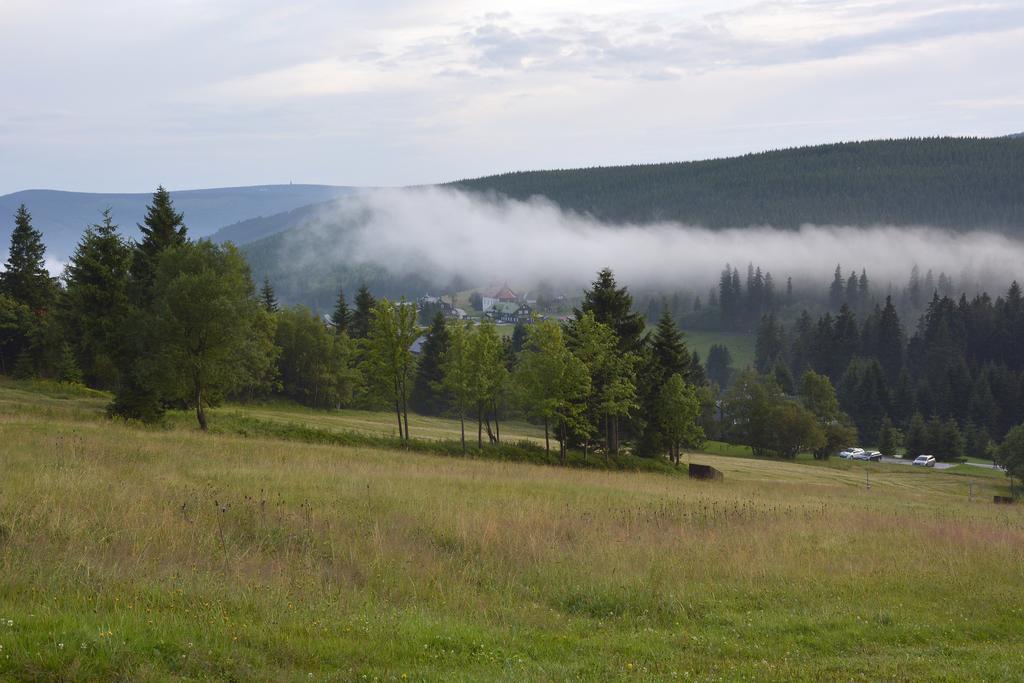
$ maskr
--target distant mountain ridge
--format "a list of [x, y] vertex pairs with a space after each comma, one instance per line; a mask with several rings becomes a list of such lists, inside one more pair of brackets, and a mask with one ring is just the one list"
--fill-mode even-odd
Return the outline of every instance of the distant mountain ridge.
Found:
[[495, 193], [516, 199], [544, 196], [565, 209], [585, 213], [611, 223], [672, 221], [715, 228], [764, 225], [793, 229], [804, 223], [858, 225], [929, 225], [957, 230], [990, 229], [1024, 235], [1024, 139], [1014, 136], [1001, 138], [933, 138], [852, 142], [788, 149], [705, 161], [541, 171], [516, 172], [453, 182], [450, 186], [480, 193]]
[[[540, 195], [565, 208], [610, 222], [674, 221], [716, 228], [758, 225], [793, 228], [805, 223], [865, 225], [883, 224], [906, 225], [926, 224], [958, 230], [989, 229], [1024, 235], [1024, 133], [1000, 138], [942, 138], [857, 142], [788, 149], [706, 161], [517, 172], [449, 182], [445, 186], [486, 194], [493, 193], [521, 200]], [[328, 203], [297, 208], [281, 214], [256, 218], [218, 231], [213, 237], [241, 244], [306, 225], [324, 213]]]
[[[34, 189], [0, 196], [0, 235], [5, 249], [13, 224], [13, 214], [23, 202], [32, 214], [34, 225], [43, 232], [49, 256], [64, 260], [72, 253], [85, 227], [98, 221], [103, 208], [110, 207], [115, 221], [126, 235], [137, 235], [136, 224], [142, 221], [151, 193], [87, 193]], [[177, 209], [184, 212], [186, 223], [192, 236], [199, 237], [209, 236], [221, 227], [260, 216], [268, 216], [349, 194], [353, 188], [332, 186], [304, 185], [274, 185], [171, 191]]]

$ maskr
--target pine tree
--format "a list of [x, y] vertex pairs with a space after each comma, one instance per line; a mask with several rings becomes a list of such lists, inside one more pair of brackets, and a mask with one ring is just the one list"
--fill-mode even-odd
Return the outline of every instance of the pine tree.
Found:
[[515, 324], [511, 338], [511, 350], [513, 354], [517, 354], [522, 351], [527, 335], [527, 329], [525, 324], [520, 320]]
[[964, 430], [964, 445], [965, 455], [976, 458], [990, 458], [991, 440], [985, 428], [972, 421], [968, 421]]
[[833, 281], [830, 286], [829, 295], [829, 301], [832, 308], [837, 310], [843, 304], [845, 296], [845, 289], [841, 266], [837, 264], [834, 275]]
[[443, 312], [437, 311], [422, 346], [417, 371], [409, 401], [412, 408], [415, 412], [425, 415], [439, 415], [445, 410], [447, 401], [443, 393], [442, 384], [444, 377], [442, 366], [450, 343], [450, 339]]
[[760, 373], [770, 373], [777, 363], [783, 360], [783, 355], [785, 347], [784, 334], [781, 326], [777, 324], [773, 313], [763, 316], [758, 327], [755, 346], [755, 366]]
[[92, 386], [109, 389], [117, 385], [120, 375], [117, 359], [120, 339], [124, 334], [124, 324], [129, 304], [129, 283], [132, 255], [131, 246], [120, 236], [108, 208], [103, 214], [102, 222], [87, 228], [64, 273], [65, 293], [59, 311], [60, 320], [87, 382]]
[[686, 381], [692, 383], [691, 356], [683, 339], [683, 335], [676, 325], [667, 308], [665, 307], [653, 335], [651, 347], [652, 360], [656, 368], [656, 377], [659, 385], [663, 383], [673, 374], [679, 373]]
[[929, 445], [926, 425], [923, 416], [919, 412], [914, 414], [910, 421], [905, 440], [906, 457], [912, 459], [919, 455], [928, 453]]
[[943, 444], [944, 448], [943, 459], [950, 462], [958, 461], [964, 459], [965, 442], [962, 434], [956, 421], [952, 417], [943, 424]]
[[143, 222], [138, 225], [143, 239], [136, 243], [133, 253], [129, 291], [130, 305], [124, 326], [129, 331], [120, 338], [117, 354], [120, 380], [109, 410], [114, 415], [150, 422], [156, 421], [164, 414], [164, 405], [155, 386], [151, 371], [160, 341], [152, 338], [151, 320], [154, 282], [161, 257], [171, 249], [189, 244], [183, 214], [175, 211], [169, 192], [160, 185], [154, 194]]
[[608, 268], [604, 268], [598, 274], [597, 278], [592, 284], [591, 289], [584, 292], [584, 298], [580, 308], [574, 311], [577, 320], [581, 319], [585, 313], [592, 312], [597, 322], [609, 325], [618, 337], [620, 349], [624, 351], [635, 351], [640, 343], [640, 338], [645, 326], [643, 318], [633, 311], [633, 300], [626, 287], [618, 287], [612, 271]]
[[56, 297], [56, 287], [45, 266], [45, 246], [42, 239], [42, 234], [32, 226], [31, 215], [22, 203], [15, 214], [15, 226], [12, 232], [9, 253], [4, 272], [0, 273], [0, 290], [14, 300], [27, 306], [34, 312], [46, 311], [54, 302]]
[[73, 384], [78, 384], [82, 383], [82, 374], [79, 368], [70, 344], [66, 342], [61, 345], [61, 350], [56, 372], [56, 377], [59, 382]]
[[879, 316], [872, 353], [879, 361], [890, 383], [896, 381], [898, 377], [903, 364], [903, 353], [904, 341], [902, 327], [891, 296], [887, 296], [885, 305]]
[[892, 457], [896, 455], [896, 451], [899, 446], [899, 433], [893, 426], [892, 421], [885, 415], [882, 422], [880, 432], [878, 438], [878, 449], [883, 455]]
[[340, 334], [349, 332], [352, 321], [352, 314], [348, 306], [343, 289], [339, 288], [337, 301], [331, 317], [336, 333]]
[[144, 302], [148, 297], [148, 290], [152, 283], [158, 258], [168, 248], [185, 244], [188, 240], [183, 214], [175, 211], [170, 194], [163, 186], [159, 186], [153, 196], [151, 204], [147, 206], [147, 212], [142, 224], [137, 225], [143, 238], [136, 246], [132, 270], [132, 274], [137, 290], [137, 294]]
[[268, 277], [265, 277], [259, 296], [261, 304], [268, 313], [276, 313], [279, 309], [279, 305], [273, 288]]
[[732, 362], [731, 354], [726, 346], [719, 344], [713, 344], [710, 348], [708, 355], [706, 371], [709, 379], [721, 389], [725, 389], [729, 384], [731, 378], [732, 370], [731, 366]]
[[[678, 374], [689, 384], [695, 384], [693, 368], [691, 368], [692, 357], [680, 333], [666, 306], [656, 328], [637, 384], [641, 389], [641, 405], [646, 416], [658, 415], [658, 406], [662, 389], [671, 375]], [[643, 430], [638, 448], [638, 454], [649, 457], [664, 450], [663, 435], [657, 420], [649, 420]]]
[[376, 305], [376, 301], [365, 284], [362, 284], [358, 290], [355, 301], [356, 306], [349, 325], [349, 336], [354, 339], [362, 339], [367, 337], [374, 307]]
[[778, 359], [772, 371], [775, 380], [781, 390], [787, 395], [793, 395], [795, 392], [795, 384], [794, 379], [788, 365]]

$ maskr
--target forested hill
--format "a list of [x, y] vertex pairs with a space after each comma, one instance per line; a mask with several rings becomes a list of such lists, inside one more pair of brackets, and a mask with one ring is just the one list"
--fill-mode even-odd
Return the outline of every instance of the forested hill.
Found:
[[588, 213], [608, 222], [644, 222], [666, 220], [717, 227], [771, 224], [778, 227], [796, 227], [805, 223], [866, 225], [873, 224], [915, 225], [926, 224], [954, 229], [988, 228], [1024, 235], [1024, 138], [937, 138], [852, 142], [750, 154], [733, 158], [691, 162], [510, 173], [455, 182], [450, 185], [480, 192], [496, 192], [518, 200], [541, 194], [567, 209]]
[[[97, 222], [104, 208], [111, 208], [114, 220], [128, 236], [137, 236], [136, 224], [141, 221], [152, 198], [152, 193], [90, 193], [49, 190], [27, 190], [0, 196], [0, 239], [6, 247], [13, 224], [13, 216], [19, 205], [24, 203], [33, 216], [33, 225], [43, 233], [48, 256], [61, 260], [70, 256], [87, 225]], [[255, 217], [275, 215], [316, 202], [323, 202], [350, 193], [353, 188], [318, 185], [293, 185], [289, 184], [172, 191], [176, 209], [184, 213], [190, 236], [205, 237], [222, 227], [229, 235], [222, 239], [237, 239], [251, 229], [257, 237], [264, 235], [246, 221]]]

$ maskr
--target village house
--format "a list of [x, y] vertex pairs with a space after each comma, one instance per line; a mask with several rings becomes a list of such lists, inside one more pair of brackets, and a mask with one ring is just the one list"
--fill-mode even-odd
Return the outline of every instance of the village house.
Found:
[[527, 323], [532, 321], [533, 317], [533, 310], [527, 303], [513, 302], [499, 302], [486, 309], [484, 314], [497, 322], [514, 324], [520, 322]]
[[485, 296], [481, 297], [482, 309], [485, 312], [489, 312], [496, 304], [506, 304], [519, 303], [522, 298], [509, 288], [507, 284], [490, 296]]
[[425, 310], [440, 310], [446, 319], [465, 320], [468, 316], [464, 309], [456, 307], [450, 302], [441, 297], [426, 294], [417, 300], [418, 309], [422, 311]]

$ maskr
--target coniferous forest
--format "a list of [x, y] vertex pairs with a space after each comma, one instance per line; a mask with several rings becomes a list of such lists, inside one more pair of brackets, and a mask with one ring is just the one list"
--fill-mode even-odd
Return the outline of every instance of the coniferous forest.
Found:
[[928, 138], [852, 142], [750, 154], [733, 158], [692, 162], [509, 173], [457, 182], [456, 186], [478, 192], [494, 192], [520, 200], [542, 195], [562, 207], [610, 222], [672, 221], [715, 228], [755, 225], [795, 228], [806, 223], [834, 225], [929, 225], [953, 229], [1004, 229], [1018, 232], [1024, 224], [1024, 166], [1019, 162], [1024, 151], [1024, 139]]

